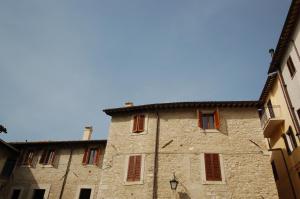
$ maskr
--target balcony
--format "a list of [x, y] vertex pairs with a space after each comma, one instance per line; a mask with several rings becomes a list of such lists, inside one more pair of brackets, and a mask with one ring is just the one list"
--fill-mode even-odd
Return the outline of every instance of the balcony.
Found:
[[279, 105], [275, 105], [268, 107], [264, 107], [263, 109], [259, 109], [259, 113], [261, 121], [261, 124], [263, 129], [264, 137], [269, 138], [272, 136], [272, 133], [277, 132], [279, 131], [281, 126], [284, 122], [284, 118], [283, 120], [281, 109]]

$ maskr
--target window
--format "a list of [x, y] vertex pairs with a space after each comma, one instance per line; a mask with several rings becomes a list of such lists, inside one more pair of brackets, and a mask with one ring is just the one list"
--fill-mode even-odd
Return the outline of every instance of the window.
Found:
[[221, 169], [220, 165], [220, 161], [219, 154], [209, 153], [205, 153], [204, 155], [205, 167], [206, 181], [222, 181]]
[[81, 188], [83, 189], [80, 189], [79, 199], [90, 199], [91, 193], [91, 189], [85, 188]]
[[272, 160], [271, 165], [272, 165], [272, 169], [275, 181], [279, 180], [279, 179], [277, 171], [275, 164], [274, 160], [273, 162]]
[[300, 109], [298, 109], [297, 112], [298, 118], [300, 122]]
[[128, 182], [132, 182], [139, 181], [141, 180], [141, 176], [142, 160], [142, 156], [140, 155], [135, 155], [133, 156], [129, 156], [128, 164], [127, 175], [126, 181]]
[[45, 189], [34, 189], [33, 191], [33, 195], [32, 199], [44, 199], [45, 191]]
[[135, 133], [139, 133], [144, 131], [145, 121], [145, 115], [135, 115], [133, 118], [133, 127], [132, 132]]
[[21, 194], [21, 189], [14, 189], [11, 195], [11, 199], [19, 199], [19, 198]]
[[32, 150], [27, 150], [29, 151], [25, 151], [25, 153], [21, 156], [20, 163], [22, 165], [28, 166], [32, 166], [34, 155], [34, 151]]
[[296, 70], [293, 62], [290, 56], [287, 61], [288, 70], [289, 70], [291, 76], [292, 78], [295, 74]]
[[15, 166], [16, 161], [17, 160], [13, 159], [8, 158], [6, 161], [1, 173], [2, 176], [6, 177], [10, 177], [11, 174]]
[[41, 158], [39, 162], [40, 164], [47, 165], [53, 165], [55, 157], [55, 150], [53, 149], [47, 149], [43, 151]]
[[202, 112], [198, 110], [197, 112], [198, 114], [198, 126], [203, 129], [219, 129], [220, 127], [219, 111], [217, 109], [215, 112], [211, 113], [202, 113]]
[[290, 126], [288, 130], [289, 131], [285, 132], [287, 133], [282, 135], [285, 143], [288, 154], [292, 154], [291, 153], [297, 146], [296, 140], [292, 129]]
[[98, 148], [87, 148], [84, 153], [82, 164], [87, 165], [87, 164], [90, 165], [99, 165], [100, 159], [100, 149]]
[[271, 100], [268, 100], [267, 105], [269, 111], [270, 117], [271, 118], [275, 118], [275, 115], [273, 107]]

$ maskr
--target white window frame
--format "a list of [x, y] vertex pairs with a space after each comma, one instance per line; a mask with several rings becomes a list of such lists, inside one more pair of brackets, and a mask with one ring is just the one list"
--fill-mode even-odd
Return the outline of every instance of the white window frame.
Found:
[[[149, 118], [148, 114], [144, 113], [136, 113], [138, 114], [134, 114], [131, 116], [130, 127], [130, 135], [134, 136], [143, 135], [147, 134], [148, 132], [148, 124]], [[132, 132], [133, 128], [134, 120], [134, 116], [136, 116], [137, 115], [143, 115], [145, 116], [144, 127], [144, 131], [136, 133]]]
[[13, 194], [14, 189], [15, 190], [18, 190], [19, 188], [20, 192], [19, 199], [20, 199], [24, 198], [22, 196], [24, 191], [24, 187], [19, 185], [15, 186], [13, 186], [10, 191], [9, 196], [9, 198], [11, 198]]
[[[224, 164], [223, 159], [223, 155], [219, 153], [215, 152], [205, 152], [200, 154], [200, 162], [201, 162], [200, 166], [200, 170], [202, 179], [202, 184], [226, 184], [225, 177]], [[214, 153], [219, 155], [219, 159], [221, 172], [221, 176], [222, 180], [220, 181], [210, 181], [206, 180], [206, 174], [205, 165], [205, 161], [204, 154], [212, 154], [210, 153]]]
[[86, 185], [78, 185], [77, 190], [75, 196], [75, 198], [73, 199], [79, 199], [81, 189], [91, 189], [91, 192], [90, 199], [93, 199], [94, 197], [94, 195], [95, 185], [90, 185], [84, 184]]
[[[124, 169], [125, 167], [124, 171], [124, 175], [125, 173], [123, 181], [124, 185], [129, 185], [144, 184], [144, 176], [145, 160], [145, 154], [130, 154], [125, 156]], [[128, 172], [129, 160], [130, 156], [137, 156], [140, 155], [142, 159], [141, 162], [141, 173], [140, 180], [138, 181], [128, 182], [127, 179]]]
[[31, 199], [33, 197], [34, 189], [45, 189], [44, 199], [48, 199], [49, 194], [50, 192], [51, 184], [34, 184], [30, 186], [30, 187], [29, 193], [27, 199]]

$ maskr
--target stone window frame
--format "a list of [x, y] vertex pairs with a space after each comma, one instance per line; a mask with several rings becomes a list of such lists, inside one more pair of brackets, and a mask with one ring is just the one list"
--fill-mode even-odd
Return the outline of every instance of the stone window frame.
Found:
[[20, 197], [20, 199], [25, 197], [22, 197], [24, 193], [24, 188], [25, 190], [24, 186], [18, 185], [15, 186], [12, 186], [9, 193], [9, 198], [11, 198], [14, 190], [18, 190], [19, 188], [20, 191], [19, 199]]
[[[211, 185], [226, 184], [225, 170], [224, 165], [223, 155], [221, 153], [215, 152], [204, 152], [200, 154], [200, 171], [202, 182], [202, 184]], [[210, 181], [206, 180], [205, 160], [204, 155], [205, 153], [215, 153], [219, 155], [220, 166], [221, 172], [221, 176], [222, 180], [220, 181]]]
[[31, 199], [33, 197], [34, 189], [45, 189], [44, 199], [46, 199], [50, 196], [49, 195], [51, 187], [51, 184], [32, 184], [30, 187], [27, 199]]
[[[135, 136], [144, 135], [148, 133], [148, 129], [149, 115], [145, 113], [135, 113], [137, 114], [133, 114], [131, 117], [130, 122], [130, 128], [129, 133], [131, 136]], [[134, 116], [136, 115], [143, 115], [145, 116], [144, 127], [144, 131], [138, 133], [134, 133], [132, 132], [134, 121]]]
[[94, 197], [95, 185], [87, 184], [81, 184], [83, 185], [78, 185], [77, 188], [76, 193], [74, 199], [78, 199], [80, 195], [80, 190], [83, 189], [91, 189], [91, 193], [90, 198], [93, 199]]
[[[124, 173], [123, 184], [126, 185], [135, 185], [144, 184], [144, 178], [145, 162], [145, 154], [136, 153], [134, 154], [129, 154], [125, 156], [124, 167]], [[130, 156], [138, 156], [136, 155], [140, 155], [142, 159], [141, 162], [141, 174], [140, 179], [139, 181], [135, 181], [129, 182], [127, 180], [128, 171], [129, 161]]]

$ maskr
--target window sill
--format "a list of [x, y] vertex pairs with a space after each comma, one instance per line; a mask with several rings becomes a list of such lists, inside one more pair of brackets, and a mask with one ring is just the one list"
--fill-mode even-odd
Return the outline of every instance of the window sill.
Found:
[[32, 166], [30, 165], [20, 165], [20, 167], [25, 168], [32, 168]]
[[200, 132], [207, 133], [219, 133], [221, 132], [217, 129], [202, 129], [201, 127]]
[[98, 165], [92, 164], [83, 164], [84, 167], [100, 167]]
[[143, 181], [139, 181], [127, 182], [128, 181], [124, 182], [125, 187], [126, 186], [135, 185], [140, 185], [144, 184]]
[[53, 168], [53, 165], [48, 164], [46, 165], [41, 165], [42, 168]]
[[207, 185], [221, 185], [226, 184], [225, 180], [223, 178], [222, 181], [208, 181], [204, 180], [203, 179], [202, 184]]
[[143, 135], [147, 134], [147, 131], [144, 131], [140, 132], [130, 132], [131, 137], [132, 136], [136, 136]]

